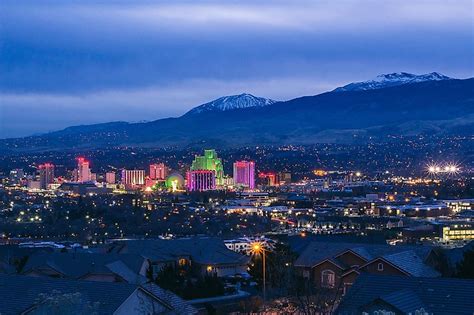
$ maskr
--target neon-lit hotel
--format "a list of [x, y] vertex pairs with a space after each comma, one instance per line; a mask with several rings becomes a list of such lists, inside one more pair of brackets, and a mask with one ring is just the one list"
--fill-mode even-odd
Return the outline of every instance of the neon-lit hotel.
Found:
[[211, 149], [212, 150], [205, 150], [203, 156], [196, 156], [191, 166], [191, 171], [195, 171], [206, 170], [214, 172], [215, 180], [215, 185], [220, 186], [224, 185], [224, 174], [222, 161], [217, 155], [216, 151]]
[[233, 165], [233, 177], [235, 186], [240, 186], [245, 187], [251, 190], [255, 190], [255, 163], [252, 161], [236, 161]]
[[216, 190], [216, 182], [215, 171], [211, 170], [191, 170], [186, 173], [187, 179], [187, 187], [189, 191], [199, 191]]

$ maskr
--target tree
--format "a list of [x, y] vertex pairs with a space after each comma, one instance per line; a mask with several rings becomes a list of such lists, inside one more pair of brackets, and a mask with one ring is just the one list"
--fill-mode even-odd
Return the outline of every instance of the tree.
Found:
[[463, 256], [463, 260], [458, 264], [456, 276], [460, 278], [467, 278], [474, 279], [474, 250], [470, 250], [465, 252]]

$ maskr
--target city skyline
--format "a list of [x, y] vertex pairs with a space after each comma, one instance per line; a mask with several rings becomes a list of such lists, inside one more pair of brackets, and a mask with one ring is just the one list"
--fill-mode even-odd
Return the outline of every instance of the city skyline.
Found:
[[[223, 3], [208, 1], [197, 4], [185, 1], [171, 5], [163, 2], [103, 3], [93, 1], [62, 3], [50, 0], [48, 8], [46, 3], [3, 1], [1, 10], [2, 34], [1, 67], [4, 71], [0, 82], [1, 118], [0, 137], [22, 136], [61, 129], [68, 126], [121, 120], [130, 121], [152, 120], [181, 114], [193, 107], [222, 96], [246, 92], [278, 100], [286, 100], [299, 96], [317, 94], [351, 82], [369, 79], [380, 74], [405, 71], [418, 74], [436, 71], [455, 78], [473, 77], [473, 46], [465, 44], [472, 41], [472, 1], [458, 1], [455, 6], [443, 1], [426, 2], [422, 1], [409, 2], [389, 1], [383, 3], [349, 1], [344, 4], [300, 1], [289, 4], [282, 2], [255, 2]], [[78, 110], [83, 115], [70, 115]]]

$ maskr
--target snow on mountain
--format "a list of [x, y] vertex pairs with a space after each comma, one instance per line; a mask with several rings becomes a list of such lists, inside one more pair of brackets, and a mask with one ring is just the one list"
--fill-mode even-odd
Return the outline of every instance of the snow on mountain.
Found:
[[342, 87], [336, 88], [334, 92], [353, 91], [370, 90], [377, 89], [406, 84], [422, 82], [429, 81], [434, 81], [449, 80], [453, 78], [451, 78], [436, 72], [434, 72], [427, 74], [418, 75], [402, 72], [397, 73], [383, 74], [378, 76], [374, 79], [366, 81], [360, 82], [351, 83]]
[[226, 96], [222, 97], [210, 102], [196, 107], [187, 112], [185, 115], [196, 114], [213, 111], [225, 111], [253, 107], [260, 107], [270, 105], [276, 103], [276, 101], [269, 99], [254, 96], [250, 94], [245, 93], [240, 95]]

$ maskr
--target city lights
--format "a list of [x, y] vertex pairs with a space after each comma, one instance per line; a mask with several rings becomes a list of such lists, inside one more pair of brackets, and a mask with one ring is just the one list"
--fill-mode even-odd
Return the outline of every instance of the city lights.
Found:
[[455, 163], [451, 162], [450, 163], [442, 164], [433, 163], [428, 165], [427, 166], [426, 168], [428, 173], [433, 176], [434, 175], [455, 175], [459, 173], [461, 169], [459, 165]]

